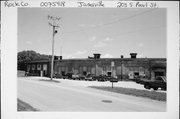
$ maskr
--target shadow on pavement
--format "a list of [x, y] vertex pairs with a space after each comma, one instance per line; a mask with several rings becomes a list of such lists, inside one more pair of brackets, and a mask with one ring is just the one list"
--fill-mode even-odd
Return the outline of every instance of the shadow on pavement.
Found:
[[131, 88], [115, 87], [113, 88], [105, 86], [89, 86], [89, 88], [93, 88], [102, 90], [112, 92], [123, 94], [135, 96], [140, 97], [144, 97], [160, 101], [166, 101], [166, 93], [162, 92], [151, 91], [143, 90], [135, 89]]
[[47, 80], [39, 79], [39, 81], [51, 82], [58, 83], [62, 83], [60, 81], [52, 80]]

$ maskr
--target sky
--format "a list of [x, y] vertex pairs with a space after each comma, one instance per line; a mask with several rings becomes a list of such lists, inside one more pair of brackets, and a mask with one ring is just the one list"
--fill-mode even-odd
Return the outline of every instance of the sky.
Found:
[[60, 26], [57, 30], [58, 32], [54, 38], [54, 54], [58, 56], [62, 55], [64, 59], [79, 58], [86, 58], [89, 56], [93, 56], [94, 53], [100, 53], [102, 58], [118, 58], [122, 55], [126, 58], [130, 58], [130, 53], [138, 53], [137, 58], [166, 58], [166, 40], [167, 42], [166, 33], [166, 9], [163, 8], [159, 9], [137, 9], [133, 8], [129, 9], [105, 8], [18, 8], [18, 52], [25, 50], [33, 50], [39, 53], [43, 54], [52, 55], [52, 37], [53, 39], [52, 31], [52, 27], [48, 23], [52, 23], [52, 20], [49, 20], [47, 16], [50, 15], [62, 18], [58, 21], [54, 22]]

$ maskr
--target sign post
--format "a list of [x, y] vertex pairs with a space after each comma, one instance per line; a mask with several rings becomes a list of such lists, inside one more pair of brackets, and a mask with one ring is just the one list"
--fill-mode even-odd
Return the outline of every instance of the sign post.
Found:
[[113, 84], [114, 80], [113, 82], [114, 72], [114, 62], [112, 60], [111, 65], [111, 79], [110, 79], [112, 83], [112, 87], [113, 89]]

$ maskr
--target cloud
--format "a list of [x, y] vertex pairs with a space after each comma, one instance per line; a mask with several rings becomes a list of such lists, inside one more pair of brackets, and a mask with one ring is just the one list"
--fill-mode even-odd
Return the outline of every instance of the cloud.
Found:
[[138, 46], [139, 47], [144, 47], [144, 44], [143, 43], [139, 43]]
[[105, 41], [112, 41], [113, 39], [108, 37], [103, 40]]
[[99, 42], [93, 46], [95, 47], [105, 47], [107, 44], [101, 41], [97, 41]]
[[139, 58], [143, 58], [144, 57], [143, 54], [139, 54]]
[[77, 26], [81, 27], [85, 27], [87, 25], [83, 24], [80, 24]]
[[83, 51], [78, 51], [75, 53], [73, 54], [76, 55], [81, 55], [87, 53], [87, 51], [85, 50]]
[[90, 38], [89, 37], [89, 41], [95, 41], [96, 39], [96, 37], [94, 36]]
[[[106, 38], [102, 40], [97, 42], [98, 43], [93, 46], [96, 47], [103, 47], [107, 46], [107, 43], [105, 43], [113, 40], [114, 39], [107, 37]], [[91, 41], [93, 41], [97, 38], [91, 38]]]
[[113, 56], [107, 53], [108, 54], [103, 55], [102, 58], [113, 58]]
[[72, 55], [74, 54], [68, 54], [64, 53], [63, 56], [63, 58], [71, 59], [69, 58], [76, 58]]
[[39, 43], [43, 42], [39, 39], [36, 41]]
[[63, 57], [68, 58], [66, 59], [74, 58], [83, 57], [81, 56], [87, 53], [87, 51], [85, 50], [83, 51], [79, 51], [69, 54], [63, 53]]
[[67, 57], [66, 55], [67, 59], [72, 58], [76, 58], [71, 55], [67, 55]]
[[32, 44], [32, 42], [31, 41], [27, 41], [24, 43], [28, 44]]

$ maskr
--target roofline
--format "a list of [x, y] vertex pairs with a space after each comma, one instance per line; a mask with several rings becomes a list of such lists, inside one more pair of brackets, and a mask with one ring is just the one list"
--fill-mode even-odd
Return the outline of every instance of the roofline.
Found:
[[[96, 59], [82, 58], [76, 58], [72, 59], [68, 59], [56, 60], [53, 61], [68, 61], [83, 60], [90, 60], [90, 61], [94, 60], [98, 61], [99, 60], [151, 60], [149, 61], [154, 60], [162, 60], [166, 61], [167, 58], [104, 58]], [[31, 61], [26, 63], [35, 63], [42, 62], [46, 62], [47, 63], [52, 61], [50, 60], [43, 60], [39, 61]]]
[[42, 62], [47, 63], [51, 61], [49, 60], [42, 60], [38, 61], [29, 61], [25, 63], [35, 63]]

